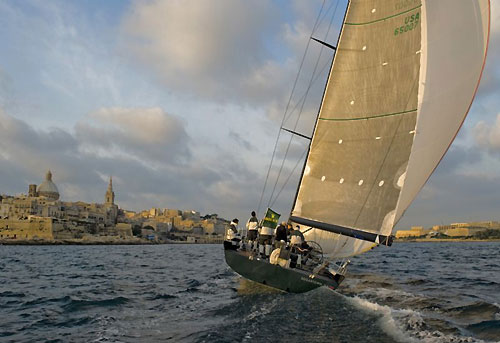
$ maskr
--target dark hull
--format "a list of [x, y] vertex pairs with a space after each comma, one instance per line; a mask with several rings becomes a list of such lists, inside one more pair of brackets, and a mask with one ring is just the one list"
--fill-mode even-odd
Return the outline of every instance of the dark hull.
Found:
[[225, 249], [225, 257], [227, 264], [236, 272], [247, 279], [284, 291], [294, 293], [301, 293], [309, 291], [322, 286], [327, 286], [332, 289], [336, 289], [345, 277], [339, 274], [332, 278], [318, 274], [311, 278], [311, 272], [295, 268], [284, 268], [278, 265], [274, 265], [264, 260], [254, 258], [248, 253], [230, 249]]

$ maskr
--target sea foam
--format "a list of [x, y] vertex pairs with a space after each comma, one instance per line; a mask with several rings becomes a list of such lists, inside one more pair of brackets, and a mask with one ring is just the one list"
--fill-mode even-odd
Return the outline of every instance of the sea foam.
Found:
[[374, 303], [362, 298], [356, 296], [354, 297], [346, 297], [347, 301], [355, 307], [367, 313], [374, 315], [378, 317], [378, 323], [382, 330], [399, 342], [418, 343], [418, 342], [433, 343], [463, 343], [467, 342], [474, 343], [484, 343], [485, 341], [465, 336], [458, 336], [450, 334], [446, 334], [436, 330], [430, 331], [424, 320], [424, 316], [420, 312], [409, 309], [395, 309], [385, 305]]

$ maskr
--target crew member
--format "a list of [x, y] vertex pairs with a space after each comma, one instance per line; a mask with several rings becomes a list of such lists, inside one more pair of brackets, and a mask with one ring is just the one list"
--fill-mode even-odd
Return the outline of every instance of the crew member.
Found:
[[291, 232], [293, 231], [293, 227], [292, 227], [291, 223], [287, 223], [287, 231], [286, 229], [287, 235], [287, 241], [290, 241]]
[[287, 241], [287, 232], [286, 227], [287, 223], [286, 222], [282, 222], [277, 228], [276, 230], [275, 241], [275, 246], [276, 248], [280, 247], [282, 243], [280, 242], [282, 241], [286, 243]]
[[227, 234], [226, 239], [231, 241], [233, 245], [237, 246], [241, 240], [241, 237], [239, 232], [238, 231], [238, 226], [239, 220], [236, 218], [231, 221], [231, 222], [227, 231]]
[[300, 231], [300, 227], [298, 224], [295, 229], [291, 231], [290, 236], [290, 244], [296, 246], [301, 247], [305, 240], [303, 233]]
[[261, 256], [265, 258], [269, 256], [271, 254], [272, 244], [272, 239], [274, 235], [274, 230], [271, 228], [263, 225], [259, 232], [259, 252]]
[[247, 236], [249, 246], [250, 250], [255, 250], [257, 249], [257, 245], [258, 223], [258, 219], [257, 219], [255, 211], [251, 211], [251, 216], [247, 222], [246, 227], [248, 231]]

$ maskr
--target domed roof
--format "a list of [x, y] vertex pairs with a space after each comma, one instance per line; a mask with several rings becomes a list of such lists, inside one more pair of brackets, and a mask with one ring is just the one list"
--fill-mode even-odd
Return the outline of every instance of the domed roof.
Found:
[[59, 193], [57, 187], [52, 181], [52, 174], [49, 169], [46, 175], [46, 178], [44, 182], [38, 186], [38, 190], [37, 191], [39, 196], [44, 196], [51, 199], [55, 200], [59, 199]]

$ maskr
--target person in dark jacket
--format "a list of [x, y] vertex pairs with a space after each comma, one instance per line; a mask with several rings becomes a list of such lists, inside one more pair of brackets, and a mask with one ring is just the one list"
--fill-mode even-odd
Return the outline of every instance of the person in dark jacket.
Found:
[[287, 242], [287, 237], [286, 222], [282, 222], [276, 229], [275, 242], [275, 246], [277, 247], [281, 246], [281, 241]]
[[287, 241], [290, 241], [291, 233], [293, 230], [292, 224], [291, 223], [287, 223]]

